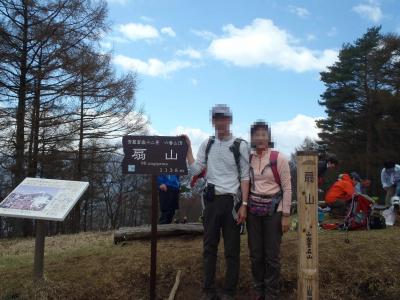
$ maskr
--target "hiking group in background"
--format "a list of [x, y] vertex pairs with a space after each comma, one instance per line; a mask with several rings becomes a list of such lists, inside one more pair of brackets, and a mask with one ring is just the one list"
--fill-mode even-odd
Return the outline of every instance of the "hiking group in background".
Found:
[[[379, 200], [374, 199], [367, 195], [367, 190], [371, 183], [369, 179], [362, 179], [358, 173], [353, 171], [348, 173], [340, 174], [335, 182], [330, 186], [325, 193], [323, 190], [325, 203], [320, 205], [319, 211], [323, 213], [329, 212], [331, 216], [344, 220], [342, 224], [337, 223], [333, 224], [321, 224], [321, 228], [330, 229], [343, 228], [348, 230], [363, 229], [379, 229], [394, 225], [396, 219], [399, 214], [400, 194], [400, 166], [391, 161], [385, 161], [381, 174], [381, 180], [382, 186], [386, 192], [385, 200], [383, 206]], [[324, 176], [327, 170], [336, 168], [339, 163], [335, 157], [331, 156], [327, 161], [321, 161], [319, 167], [319, 187], [324, 183]], [[328, 206], [327, 210], [324, 206]], [[323, 217], [319, 219], [322, 221]]]

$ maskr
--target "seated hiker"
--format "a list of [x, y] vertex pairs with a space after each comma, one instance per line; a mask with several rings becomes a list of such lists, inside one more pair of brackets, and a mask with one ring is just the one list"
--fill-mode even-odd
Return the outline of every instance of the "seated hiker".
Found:
[[336, 214], [344, 216], [346, 212], [348, 204], [351, 200], [353, 195], [355, 192], [355, 188], [356, 180], [351, 178], [349, 174], [342, 174], [336, 182], [330, 187], [325, 196], [325, 201], [332, 210], [333, 214]]
[[391, 226], [395, 225], [396, 222], [398, 218], [399, 215], [400, 217], [400, 197], [396, 196], [393, 196], [391, 200], [391, 206], [387, 209], [382, 212], [382, 214], [385, 219], [386, 226], [387, 225]]
[[391, 205], [391, 198], [396, 195], [396, 196], [400, 196], [400, 165], [396, 165], [394, 161], [385, 161], [384, 163], [384, 168], [382, 169], [381, 176], [381, 180], [382, 186], [385, 190], [386, 192], [385, 205], [388, 207], [392, 206]]
[[355, 189], [355, 193], [359, 194], [363, 194], [362, 187], [361, 178], [359, 174], [355, 172], [352, 172], [350, 175], [350, 177], [354, 180], [355, 184], [354, 189]]
[[323, 202], [326, 191], [325, 180], [326, 174], [328, 170], [332, 170], [336, 169], [338, 165], [338, 161], [334, 155], [330, 155], [325, 159], [321, 159], [318, 164], [318, 201], [319, 201]]
[[339, 163], [336, 157], [337, 156], [331, 155], [325, 160], [323, 160], [319, 161], [318, 166], [318, 186], [321, 188], [324, 184], [324, 176], [328, 169], [335, 169], [338, 165]]

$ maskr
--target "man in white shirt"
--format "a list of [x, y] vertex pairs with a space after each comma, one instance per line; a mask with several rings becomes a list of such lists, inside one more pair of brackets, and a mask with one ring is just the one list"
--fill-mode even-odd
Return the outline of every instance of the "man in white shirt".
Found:
[[[249, 190], [249, 147], [244, 140], [239, 141], [238, 160], [235, 160], [233, 146], [238, 140], [231, 135], [230, 128], [232, 121], [232, 115], [230, 109], [225, 105], [217, 105], [212, 108], [212, 123], [215, 129], [215, 136], [203, 142], [198, 152], [197, 159], [194, 159], [189, 138], [185, 136], [188, 146], [187, 158], [191, 175], [198, 175], [206, 168], [207, 190], [205, 196], [203, 258], [204, 275], [203, 298], [209, 300], [219, 299], [216, 291], [215, 276], [218, 247], [221, 229], [224, 241], [226, 267], [224, 293], [221, 299], [234, 299], [239, 276], [240, 254], [240, 225], [245, 221], [247, 214], [247, 202]], [[242, 202], [238, 201], [241, 197]]]

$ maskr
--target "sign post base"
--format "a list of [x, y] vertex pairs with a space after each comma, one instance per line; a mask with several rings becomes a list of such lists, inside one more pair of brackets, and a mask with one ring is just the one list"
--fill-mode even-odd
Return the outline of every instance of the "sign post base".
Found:
[[34, 282], [42, 281], [44, 279], [43, 275], [44, 263], [44, 255], [45, 239], [46, 221], [42, 220], [36, 220], [36, 235], [35, 244], [34, 265], [33, 278]]

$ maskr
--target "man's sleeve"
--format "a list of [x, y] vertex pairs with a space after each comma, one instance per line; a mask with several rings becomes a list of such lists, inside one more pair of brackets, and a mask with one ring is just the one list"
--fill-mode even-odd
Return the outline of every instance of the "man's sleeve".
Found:
[[163, 175], [159, 175], [158, 177], [157, 175], [157, 179], [158, 187], [161, 185], [166, 183], [166, 177]]
[[193, 164], [189, 166], [189, 172], [191, 176], [194, 176], [200, 174], [206, 167], [206, 160], [205, 153], [206, 147], [208, 143], [208, 140], [207, 140], [203, 142], [200, 147], [197, 154], [197, 157]]
[[386, 174], [385, 171], [384, 173], [385, 169], [382, 169], [381, 174], [381, 181], [383, 188], [387, 188], [391, 186], [389, 182], [388, 183], [388, 179]]
[[241, 181], [248, 180], [249, 180], [249, 176], [250, 168], [249, 162], [250, 150], [247, 142], [244, 141], [240, 143], [239, 152], [240, 150], [240, 161], [241, 177]]

